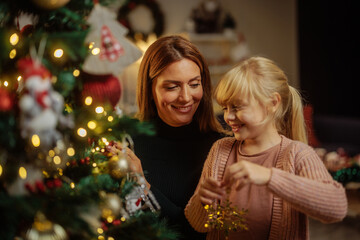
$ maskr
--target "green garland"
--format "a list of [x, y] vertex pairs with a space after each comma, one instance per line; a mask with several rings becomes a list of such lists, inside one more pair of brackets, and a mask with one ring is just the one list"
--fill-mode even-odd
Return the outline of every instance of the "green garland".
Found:
[[[162, 35], [164, 30], [164, 16], [158, 4], [155, 0], [129, 0], [121, 6], [118, 12], [118, 16], [117, 18], [120, 23], [129, 29], [128, 36], [129, 37], [133, 39], [139, 34], [146, 40], [151, 33], [156, 33], [154, 34], [158, 37]], [[140, 5], [143, 5], [149, 9], [152, 13], [153, 18], [155, 22], [155, 25], [152, 31], [153, 32], [148, 33], [142, 32], [135, 32], [131, 27], [128, 17], [131, 12], [132, 11], [137, 7]]]

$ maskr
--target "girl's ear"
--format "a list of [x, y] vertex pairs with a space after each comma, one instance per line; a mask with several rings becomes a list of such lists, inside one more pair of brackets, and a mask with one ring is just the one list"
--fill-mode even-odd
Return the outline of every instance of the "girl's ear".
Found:
[[272, 97], [270, 104], [270, 108], [274, 113], [277, 110], [280, 105], [281, 101], [281, 97], [279, 93], [277, 92], [275, 92]]

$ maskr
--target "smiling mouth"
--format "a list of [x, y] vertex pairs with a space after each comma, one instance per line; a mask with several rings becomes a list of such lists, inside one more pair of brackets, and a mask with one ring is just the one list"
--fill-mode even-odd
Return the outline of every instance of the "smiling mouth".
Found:
[[187, 113], [191, 111], [192, 107], [192, 105], [188, 106], [171, 106], [177, 111], [183, 113]]
[[230, 126], [233, 132], [235, 132], [239, 131], [239, 129], [244, 125], [235, 125], [237, 126], [234, 125], [232, 126]]

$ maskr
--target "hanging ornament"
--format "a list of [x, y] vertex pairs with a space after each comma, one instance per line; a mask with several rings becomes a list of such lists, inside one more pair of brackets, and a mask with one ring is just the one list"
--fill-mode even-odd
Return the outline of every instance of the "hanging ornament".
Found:
[[113, 219], [118, 218], [116, 217], [120, 216], [127, 218], [129, 216], [125, 210], [123, 209], [122, 202], [121, 198], [116, 194], [114, 193], [109, 193], [101, 192], [100, 195], [102, 200], [100, 206], [101, 213], [101, 217], [104, 219], [108, 219], [109, 217]]
[[43, 9], [48, 10], [53, 10], [61, 7], [67, 4], [70, 0], [32, 0], [37, 6]]
[[40, 212], [38, 212], [35, 217], [35, 220], [31, 228], [26, 232], [25, 240], [50, 240], [48, 239], [57, 240], [64, 240], [68, 239], [67, 235], [65, 231], [61, 225], [55, 224], [50, 221], [46, 219], [45, 215]]
[[116, 15], [115, 14], [99, 4], [96, 4], [89, 16], [88, 21], [90, 25], [90, 30], [85, 41], [89, 44], [90, 52], [83, 65], [83, 70], [88, 73], [98, 75], [112, 74], [117, 76], [122, 72], [124, 68], [134, 62], [141, 57], [142, 53], [133, 43], [126, 39], [127, 29], [120, 24], [116, 19]]
[[12, 109], [12, 108], [14, 104], [14, 99], [10, 93], [6, 89], [0, 88], [0, 112], [6, 112]]
[[126, 158], [124, 153], [120, 152], [118, 152], [120, 153], [111, 157], [108, 163], [108, 171], [110, 175], [111, 176], [116, 179], [119, 179], [125, 177], [130, 171], [130, 165], [127, 159]]
[[82, 100], [89, 96], [91, 96], [95, 102], [105, 103], [109, 102], [114, 108], [119, 101], [121, 96], [121, 92], [122, 88], [121, 87], [120, 80], [115, 76], [110, 74], [106, 75], [95, 75], [91, 74], [83, 73], [83, 89], [81, 93]]

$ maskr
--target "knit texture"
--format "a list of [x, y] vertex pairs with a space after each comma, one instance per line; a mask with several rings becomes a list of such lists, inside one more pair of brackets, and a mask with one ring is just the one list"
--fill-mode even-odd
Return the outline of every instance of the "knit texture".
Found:
[[156, 136], [133, 136], [135, 152], [141, 161], [146, 179], [151, 185], [150, 189], [154, 194], [161, 207], [161, 216], [165, 218], [169, 221], [169, 225], [182, 235], [181, 239], [187, 239], [191, 240], [198, 239], [205, 239], [206, 235], [196, 232], [189, 224], [184, 215], [184, 209], [187, 203], [194, 192], [200, 177], [202, 169], [208, 153], [214, 142], [223, 136], [217, 132], [201, 133], [197, 124], [194, 122], [188, 125], [180, 127], [171, 127], [158, 119], [154, 122], [157, 132]]
[[[325, 223], [329, 223], [340, 221], [346, 216], [347, 210], [347, 201], [345, 191], [341, 184], [333, 180], [331, 176], [320, 159], [311, 147], [298, 141], [294, 141], [282, 136], [282, 141], [279, 154], [275, 168], [272, 168], [272, 173], [271, 178], [267, 186], [274, 194], [271, 224], [269, 239], [309, 239], [308, 222], [308, 215]], [[221, 181], [224, 174], [226, 164], [232, 147], [236, 138], [223, 138], [214, 144], [205, 163], [200, 182], [207, 177], [213, 177]], [[200, 232], [208, 232], [210, 229], [203, 227], [207, 220], [207, 215], [200, 201], [197, 193], [199, 184], [196, 191], [185, 208], [185, 214], [192, 227]], [[210, 231], [205, 239], [218, 239], [218, 231]]]

